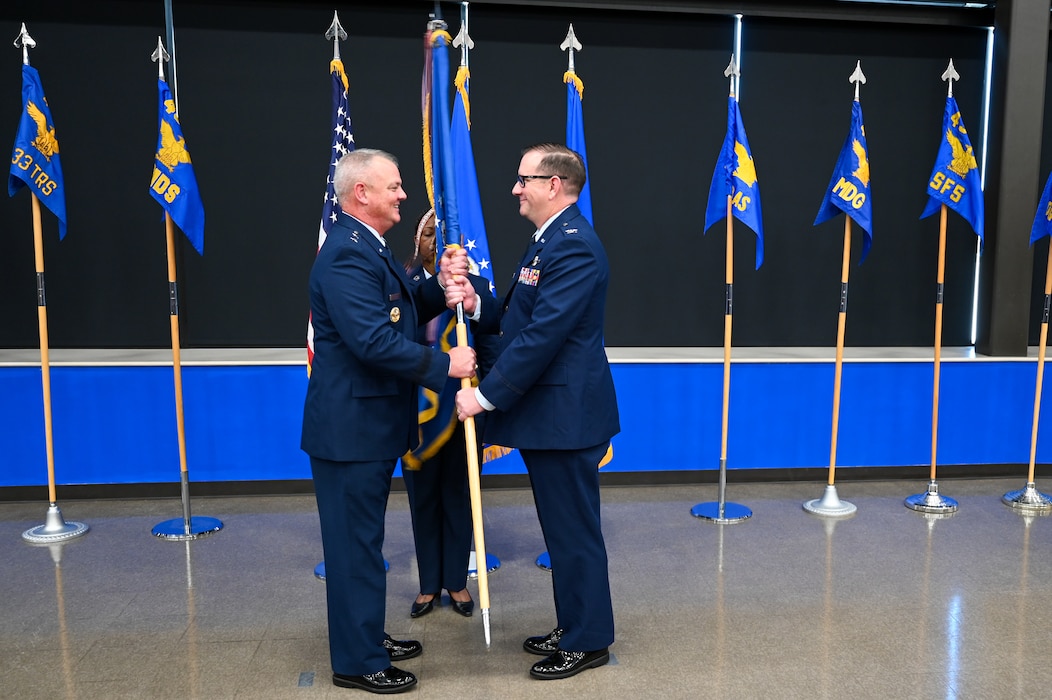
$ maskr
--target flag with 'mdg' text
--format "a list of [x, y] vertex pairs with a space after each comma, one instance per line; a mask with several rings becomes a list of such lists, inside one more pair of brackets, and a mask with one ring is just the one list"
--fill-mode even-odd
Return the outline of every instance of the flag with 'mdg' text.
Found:
[[38, 71], [27, 63], [22, 65], [23, 82], [22, 93], [23, 108], [12, 154], [9, 181], [9, 196], [14, 196], [22, 187], [28, 187], [36, 196], [59, 220], [59, 237], [64, 239], [67, 221], [63, 178], [55, 126], [44, 92]]
[[872, 245], [872, 200], [870, 188], [870, 170], [862, 109], [858, 100], [852, 102], [852, 120], [850, 130], [839, 156], [814, 225], [822, 223], [842, 211], [860, 226], [864, 233], [860, 263], [865, 260]]
[[150, 188], [151, 195], [161, 205], [199, 253], [203, 255], [205, 214], [186, 141], [184, 137], [170, 89], [165, 80], [159, 78], [159, 129], [157, 150]]

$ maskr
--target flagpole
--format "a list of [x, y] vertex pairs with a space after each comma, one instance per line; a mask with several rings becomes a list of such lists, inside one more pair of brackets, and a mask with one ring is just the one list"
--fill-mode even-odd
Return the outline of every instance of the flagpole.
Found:
[[[567, 69], [563, 76], [563, 82], [567, 85], [568, 97], [566, 123], [565, 145], [580, 155], [584, 163], [586, 177], [584, 186], [578, 194], [577, 205], [581, 213], [589, 223], [594, 223], [590, 197], [590, 185], [587, 170], [587, 163], [584, 146], [583, 131], [583, 106], [580, 121], [580, 139], [577, 138], [578, 131], [574, 122], [575, 109], [583, 95], [583, 83], [575, 72], [574, 52], [583, 50], [583, 46], [577, 38], [571, 22], [567, 34], [559, 47], [561, 51], [566, 51], [568, 60]], [[552, 569], [550, 553], [546, 550], [535, 558], [535, 566], [551, 573]], [[577, 91], [579, 99], [576, 104], [572, 102], [570, 89]], [[609, 450], [608, 454], [612, 454], [612, 444]], [[604, 460], [599, 466], [605, 464]]]
[[[333, 141], [330, 167], [330, 171], [334, 170], [336, 162], [348, 147], [353, 150], [353, 140], [345, 145], [344, 141], [351, 132], [349, 121], [349, 117], [345, 116], [348, 128], [345, 134], [342, 129], [344, 125], [338, 108], [334, 105]], [[340, 73], [343, 74], [342, 61], [339, 42], [347, 39], [348, 35], [338, 19], [338, 12], [334, 10], [334, 17], [323, 37], [333, 41], [333, 58], [330, 64], [330, 76], [333, 70], [332, 66], [338, 62], [340, 66]], [[309, 314], [308, 323], [308, 377], [310, 374], [313, 358], [313, 329], [311, 319]], [[325, 226], [327, 209], [323, 208], [322, 224], [319, 233], [318, 250], [323, 243], [327, 234]], [[323, 581], [326, 579], [325, 561], [321, 561], [315, 567], [313, 572], [316, 578]], [[329, 197], [335, 200], [335, 195], [331, 191], [332, 185], [330, 173], [327, 177], [327, 187], [330, 191], [326, 192], [327, 202]], [[390, 565], [386, 558], [384, 562], [385, 572], [389, 570]]]
[[[839, 499], [835, 484], [835, 473], [838, 439], [841, 396], [843, 357], [845, 339], [851, 245], [851, 217], [845, 214], [845, 224], [842, 260], [841, 293], [838, 323], [833, 402], [829, 473], [826, 487], [822, 497], [804, 503], [803, 508], [811, 513], [827, 516], [844, 516], [853, 514], [857, 509], [854, 504]], [[855, 91], [854, 100], [858, 102], [860, 95], [860, 85], [866, 81], [858, 60], [855, 70], [848, 81], [854, 83]]]
[[1044, 293], [1044, 303], [1039, 345], [1031, 440], [1029, 463], [1027, 482], [1023, 489], [1005, 493], [1001, 501], [1012, 508], [1030, 513], [1046, 513], [1052, 510], [1052, 500], [1049, 496], [1038, 491], [1035, 486], [1035, 469], [1041, 398], [1042, 394], [1044, 366], [1046, 353], [1050, 305], [1052, 305], [1052, 241], [1050, 241], [1046, 266], [1046, 275]]
[[[191, 517], [188, 470], [187, 466], [181, 368], [177, 279], [176, 271], [174, 223], [169, 213], [165, 210], [166, 253], [170, 301], [170, 318], [176, 417], [180, 467], [181, 499], [184, 517], [167, 520], [154, 526], [151, 533], [160, 538], [173, 541], [193, 540], [210, 535], [222, 529], [224, 523], [212, 517]], [[164, 62], [170, 58], [158, 36], [158, 45], [151, 58], [158, 63], [158, 79], [164, 80]], [[176, 118], [179, 113], [176, 106]]]
[[[469, 52], [475, 45], [469, 34], [468, 21], [469, 3], [465, 1], [461, 3], [461, 26], [457, 35], [453, 40], [452, 45], [461, 50], [461, 66], [466, 69], [469, 67]], [[485, 569], [487, 574], [500, 568], [501, 564], [500, 559], [484, 549], [484, 542], [482, 551], [474, 550], [469, 553], [468, 578], [479, 579], [480, 566]], [[474, 453], [476, 477], [479, 481], [478, 506], [478, 523], [482, 523], [481, 510], [480, 479], [481, 468], [477, 456], [478, 441], [477, 437], [468, 438], [465, 426], [466, 448], [469, 453], [469, 466]], [[471, 492], [473, 523], [476, 523], [474, 493]], [[483, 615], [488, 618], [488, 604], [483, 604], [480, 599], [480, 607], [485, 611]], [[465, 94], [469, 94], [469, 82], [465, 80], [463, 87]], [[471, 432], [475, 435], [474, 420], [473, 416]], [[471, 487], [471, 472], [469, 468], [469, 490]], [[459, 342], [460, 328], [458, 324], [457, 330]], [[487, 601], [488, 599], [488, 576], [487, 578]], [[463, 319], [458, 314], [458, 323]], [[476, 542], [480, 535], [474, 535]], [[465, 344], [467, 344], [465, 327]]]
[[[85, 534], [89, 528], [86, 524], [75, 522], [65, 522], [57, 503], [57, 493], [55, 479], [53, 430], [48, 333], [44, 276], [44, 262], [41, 207], [38, 197], [31, 192], [35, 264], [37, 283], [38, 323], [40, 346], [42, 386], [49, 503], [44, 524], [24, 531], [22, 537], [28, 542], [36, 544], [46, 544], [64, 541]], [[22, 49], [24, 65], [29, 65], [29, 49], [37, 46], [23, 23], [13, 45]]]
[[[743, 505], [725, 502], [726, 487], [727, 453], [729, 418], [732, 325], [733, 315], [733, 229], [732, 196], [728, 193], [726, 211], [725, 310], [723, 381], [721, 433], [721, 449], [719, 469], [718, 501], [696, 504], [691, 511], [692, 515], [721, 524], [730, 524], [740, 522], [752, 516], [752, 511]], [[736, 88], [735, 80], [739, 73], [733, 55], [731, 61], [724, 74], [731, 79], [730, 96], [734, 97]]]
[[[488, 572], [482, 511], [476, 427], [474, 417], [469, 415], [464, 421], [464, 427], [468, 473], [469, 491], [476, 556], [476, 566], [479, 596], [479, 603], [483, 622], [485, 641], [488, 648], [491, 644], [489, 588], [488, 583]], [[456, 310], [457, 316], [456, 331], [458, 347], [468, 347], [467, 329], [464, 317], [463, 303], [459, 303]], [[472, 389], [471, 379], [462, 377], [461, 389]], [[484, 565], [478, 565], [480, 560]]]
[[837, 453], [842, 381], [843, 355], [845, 339], [851, 244], [851, 217], [845, 215], [844, 239], [843, 246], [840, 307], [838, 317], [837, 344], [836, 349], [829, 470], [827, 483], [822, 498], [804, 502], [803, 508], [811, 513], [828, 516], [843, 516], [853, 514], [857, 509], [855, 505], [839, 499], [835, 484], [835, 473]]
[[[947, 216], [949, 207], [943, 202], [940, 207], [940, 220], [937, 283], [935, 332], [934, 343], [932, 417], [931, 440], [931, 459], [928, 488], [926, 492], [909, 496], [904, 500], [904, 505], [913, 510], [928, 513], [954, 513], [958, 508], [957, 501], [939, 493], [936, 479], [937, 461], [939, 396], [941, 367], [941, 353], [943, 322], [944, 279], [945, 265]], [[952, 97], [953, 80], [959, 80], [960, 76], [955, 71], [951, 60], [947, 69], [942, 75], [942, 79], [948, 82], [948, 97]]]
[[[450, 148], [450, 112], [448, 108], [448, 67], [445, 53], [435, 53], [435, 48], [444, 49], [445, 45], [437, 43], [442, 40], [452, 45], [452, 39], [446, 30], [447, 24], [438, 16], [436, 2], [436, 13], [428, 24], [428, 40], [432, 58], [431, 101], [425, 107], [430, 111], [425, 114], [425, 126], [430, 124], [430, 129], [425, 129], [425, 139], [436, 135], [441, 146], [431, 151], [432, 181], [431, 195], [436, 215], [436, 237], [440, 236], [444, 246], [462, 246], [456, 199], [454, 168]], [[470, 417], [464, 421], [466, 455], [468, 466], [469, 496], [472, 514], [473, 533], [477, 559], [486, 562], [484, 527], [482, 515], [477, 440], [474, 419]], [[487, 567], [476, 565], [480, 608], [487, 648], [491, 642], [490, 611]], [[457, 347], [469, 346], [463, 304], [458, 304], [456, 310]], [[434, 80], [434, 72], [445, 71], [442, 83]], [[471, 388], [470, 378], [461, 380], [461, 388]]]
[[[488, 648], [491, 643], [490, 610], [490, 601], [488, 581], [489, 563], [485, 545], [484, 526], [482, 510], [477, 434], [474, 416], [470, 416], [464, 420], [465, 444], [468, 469], [469, 494], [472, 516], [479, 601], [484, 630], [485, 642]], [[473, 46], [468, 30], [468, 2], [461, 2], [461, 30], [453, 42], [453, 46], [460, 46], [462, 65], [467, 66], [469, 49]], [[469, 347], [463, 304], [459, 302], [456, 309], [456, 334], [458, 347]], [[470, 378], [461, 378], [461, 389], [468, 389], [472, 387]]]

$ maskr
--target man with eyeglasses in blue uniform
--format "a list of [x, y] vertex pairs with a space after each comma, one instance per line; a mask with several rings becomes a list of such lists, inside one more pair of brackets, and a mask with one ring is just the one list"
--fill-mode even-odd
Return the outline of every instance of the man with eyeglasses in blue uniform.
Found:
[[525, 639], [524, 650], [546, 657], [532, 666], [530, 676], [542, 680], [561, 679], [607, 663], [614, 633], [607, 555], [601, 528], [598, 465], [609, 449], [610, 439], [620, 430], [615, 391], [603, 341], [605, 305], [609, 278], [609, 264], [599, 237], [575, 204], [587, 176], [582, 158], [566, 146], [546, 142], [524, 150], [512, 192], [519, 202], [519, 213], [537, 228], [502, 301], [478, 294], [461, 278], [446, 287], [447, 305], [461, 301], [480, 331], [500, 334], [500, 350], [493, 368], [477, 388], [458, 391], [456, 402], [460, 420], [487, 411], [484, 439], [488, 443], [518, 448], [529, 473], [540, 523], [551, 562], [557, 624], [550, 634]]

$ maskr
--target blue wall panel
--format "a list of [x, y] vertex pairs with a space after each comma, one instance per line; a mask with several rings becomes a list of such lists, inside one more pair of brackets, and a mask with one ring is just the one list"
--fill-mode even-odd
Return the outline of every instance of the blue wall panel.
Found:
[[[56, 366], [52, 370], [56, 481], [60, 484], [177, 482], [180, 478], [172, 370], [164, 366]], [[191, 482], [310, 479], [309, 460], [299, 449], [300, 424], [307, 379], [302, 365], [194, 366], [183, 366], [188, 465]], [[719, 469], [723, 372], [721, 363], [613, 364], [623, 431], [614, 439], [614, 459], [605, 469], [618, 472]], [[832, 362], [748, 362], [732, 365], [727, 457], [729, 469], [828, 467], [834, 370]], [[844, 362], [837, 467], [930, 465], [933, 366], [931, 362]], [[1034, 362], [974, 360], [942, 363], [938, 464], [1027, 464], [1036, 370]], [[0, 487], [47, 484], [40, 368], [13, 366], [0, 369]], [[526, 472], [518, 453], [483, 465], [483, 474], [517, 474]], [[1042, 413], [1041, 435], [1052, 441], [1052, 407]], [[1052, 446], [1038, 450], [1039, 463], [1050, 459]]]

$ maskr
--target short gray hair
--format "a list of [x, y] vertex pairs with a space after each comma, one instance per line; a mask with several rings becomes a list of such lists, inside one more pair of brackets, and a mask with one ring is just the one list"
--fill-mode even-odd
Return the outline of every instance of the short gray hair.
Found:
[[342, 199], [343, 195], [351, 191], [357, 182], [367, 182], [370, 168], [374, 159], [383, 158], [398, 166], [398, 161], [393, 155], [378, 149], [360, 148], [343, 155], [337, 163], [333, 178], [334, 191], [338, 199]]

